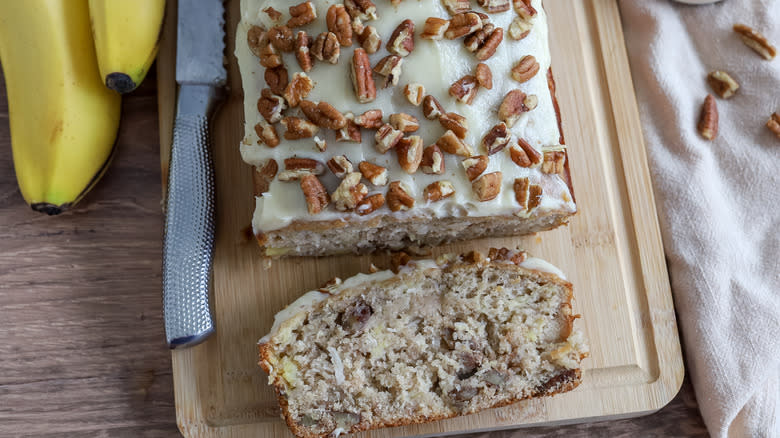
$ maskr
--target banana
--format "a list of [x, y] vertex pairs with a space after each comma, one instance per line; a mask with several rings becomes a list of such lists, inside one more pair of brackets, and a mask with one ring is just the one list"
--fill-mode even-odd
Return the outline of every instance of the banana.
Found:
[[87, 0], [40, 0], [4, 1], [0, 2], [0, 55], [7, 89], [13, 157], [17, 179], [23, 196], [34, 210], [50, 214], [61, 213], [82, 198], [104, 173], [112, 157], [120, 118], [121, 96], [103, 85], [98, 69], [90, 28]]
[[131, 92], [141, 83], [155, 58], [159, 47], [159, 40], [165, 9], [165, 0], [88, 0], [94, 41], [101, 75], [107, 87], [121, 93]]

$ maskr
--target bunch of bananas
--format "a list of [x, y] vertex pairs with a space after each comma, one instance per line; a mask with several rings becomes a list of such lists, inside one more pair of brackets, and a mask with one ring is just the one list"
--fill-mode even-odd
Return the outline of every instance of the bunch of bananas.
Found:
[[1, 0], [0, 5], [0, 54], [7, 90], [14, 166], [22, 195], [34, 210], [52, 215], [61, 213], [76, 203], [91, 189], [104, 173], [113, 157], [120, 116], [121, 93], [131, 92], [143, 80], [157, 53], [159, 36], [165, 9], [165, 0]]

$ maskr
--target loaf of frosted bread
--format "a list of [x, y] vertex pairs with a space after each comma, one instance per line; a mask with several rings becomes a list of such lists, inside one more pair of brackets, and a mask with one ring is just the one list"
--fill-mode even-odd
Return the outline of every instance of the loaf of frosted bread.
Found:
[[317, 0], [300, 4], [286, 0], [242, 0], [235, 51], [243, 80], [246, 131], [240, 147], [243, 160], [254, 166], [255, 208], [252, 225], [265, 256], [321, 255], [440, 244], [447, 241], [533, 233], [563, 225], [576, 210], [551, 69], [547, 19], [540, 0], [441, 1]]
[[551, 395], [571, 390], [581, 382], [581, 361], [588, 353], [582, 334], [573, 328], [572, 288], [557, 268], [541, 260], [527, 257], [524, 253], [493, 249], [486, 257], [477, 253], [410, 262], [397, 271], [382, 271], [334, 282], [326, 288], [306, 294], [277, 315], [271, 332], [259, 341], [260, 366], [269, 374], [269, 383], [274, 387], [287, 425], [298, 437], [329, 437], [370, 429], [434, 421], [510, 404], [527, 398]]

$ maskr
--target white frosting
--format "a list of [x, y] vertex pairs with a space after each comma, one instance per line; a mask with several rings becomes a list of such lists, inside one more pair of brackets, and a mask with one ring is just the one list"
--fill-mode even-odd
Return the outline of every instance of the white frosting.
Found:
[[[473, 73], [478, 60], [464, 48], [463, 39], [434, 41], [419, 38], [426, 18], [433, 16], [450, 18], [438, 0], [404, 1], [397, 8], [384, 1], [376, 1], [379, 19], [363, 23], [375, 26], [383, 40], [382, 49], [370, 56], [372, 65], [388, 54], [385, 45], [394, 28], [405, 19], [412, 19], [416, 26], [415, 50], [404, 59], [402, 75], [398, 87], [381, 90], [382, 77], [376, 76], [378, 92], [375, 102], [360, 105], [355, 98], [349, 74], [349, 61], [356, 46], [342, 48], [337, 66], [317, 61], [309, 75], [316, 84], [308, 100], [328, 102], [344, 113], [350, 111], [357, 115], [369, 109], [382, 109], [386, 120], [391, 113], [405, 112], [420, 119], [421, 129], [413, 134], [422, 136], [426, 146], [434, 143], [444, 132], [439, 122], [424, 119], [421, 108], [410, 104], [403, 95], [403, 85], [414, 82], [424, 84], [427, 93], [436, 97], [446, 109], [467, 117], [470, 129], [466, 140], [477, 154], [485, 154], [480, 145], [483, 136], [498, 122], [497, 110], [508, 90], [515, 89], [539, 96], [538, 108], [523, 116], [511, 130], [515, 136], [523, 138], [538, 150], [559, 144], [560, 133], [546, 75], [551, 64], [546, 19], [540, 0], [532, 0], [539, 14], [529, 35], [521, 41], [511, 40], [506, 31], [516, 14], [513, 10], [489, 16], [495, 26], [505, 28], [505, 38], [494, 56], [486, 62], [492, 70], [494, 87], [490, 90], [481, 89], [472, 105], [460, 104], [447, 93], [450, 85], [461, 77]], [[245, 114], [245, 137], [240, 147], [243, 159], [250, 164], [261, 167], [271, 157], [283, 168], [283, 160], [295, 155], [325, 162], [334, 155], [346, 155], [355, 166], [365, 160], [387, 167], [390, 181], [402, 180], [416, 198], [415, 208], [403, 213], [392, 213], [385, 207], [365, 216], [339, 212], [332, 206], [314, 216], [308, 213], [304, 196], [297, 182], [273, 181], [267, 193], [257, 198], [253, 224], [255, 233], [280, 229], [295, 221], [323, 221], [341, 219], [361, 220], [387, 214], [434, 217], [511, 215], [519, 210], [513, 188], [514, 178], [527, 177], [544, 188], [539, 211], [560, 210], [573, 213], [576, 209], [566, 184], [559, 176], [543, 174], [539, 169], [525, 169], [514, 164], [509, 157], [508, 148], [492, 156], [486, 173], [500, 171], [504, 174], [501, 194], [493, 201], [479, 202], [475, 196], [461, 164], [463, 157], [445, 154], [446, 173], [439, 175], [427, 175], [419, 171], [410, 176], [401, 169], [394, 151], [380, 155], [374, 148], [374, 130], [363, 130], [363, 143], [336, 143], [332, 130], [320, 130], [318, 136], [328, 142], [327, 152], [317, 150], [312, 139], [293, 141], [282, 140], [282, 144], [275, 148], [259, 145], [254, 127], [262, 118], [255, 107], [264, 85], [264, 69], [249, 49], [246, 39], [247, 31], [253, 23], [269, 27], [275, 25], [261, 9], [271, 6], [284, 14], [282, 21], [288, 19], [288, 8], [292, 3], [286, 0], [241, 0], [242, 19], [237, 28], [236, 53], [243, 79]], [[533, 54], [541, 66], [539, 73], [527, 83], [519, 84], [511, 78], [510, 69], [525, 54]], [[428, 184], [439, 180], [448, 180], [455, 185], [455, 195], [442, 201], [426, 204], [421, 193]], [[313, 0], [318, 12], [318, 20], [302, 29], [314, 37], [326, 29], [324, 17], [333, 0]], [[291, 78], [300, 68], [292, 53], [284, 53], [284, 61]], [[328, 170], [320, 179], [331, 193], [340, 181]], [[386, 191], [386, 187], [375, 187], [365, 181], [370, 193]], [[278, 127], [280, 138], [285, 128]]]

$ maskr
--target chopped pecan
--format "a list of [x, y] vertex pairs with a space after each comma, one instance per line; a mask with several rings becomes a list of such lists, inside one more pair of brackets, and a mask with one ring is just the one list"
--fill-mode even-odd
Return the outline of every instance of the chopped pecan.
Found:
[[451, 15], [461, 14], [470, 10], [471, 9], [470, 0], [442, 0], [442, 2], [445, 7]]
[[526, 55], [512, 68], [511, 75], [514, 80], [520, 83], [525, 83], [534, 77], [540, 69], [540, 66], [536, 59], [533, 55]]
[[493, 77], [492, 72], [490, 68], [487, 64], [483, 63], [479, 63], [476, 68], [475, 72], [475, 76], [477, 80], [479, 86], [489, 90], [493, 88]]
[[330, 198], [326, 190], [318, 178], [314, 174], [309, 174], [303, 176], [300, 180], [300, 185], [305, 197], [309, 214], [319, 214], [330, 202]]
[[354, 120], [357, 125], [367, 129], [376, 129], [380, 128], [383, 124], [383, 113], [381, 109], [375, 109], [373, 110], [369, 110], [358, 116]]
[[319, 127], [336, 130], [344, 128], [346, 126], [347, 120], [344, 115], [339, 112], [336, 108], [326, 102], [315, 103], [307, 100], [302, 100], [300, 103], [300, 107], [305, 116]]
[[505, 12], [510, 9], [510, 0], [477, 0], [477, 3], [489, 13], [496, 13]]
[[752, 49], [766, 60], [772, 60], [776, 55], [776, 48], [768, 42], [765, 36], [746, 25], [742, 24], [737, 24], [733, 26], [733, 30], [738, 33], [744, 44]]
[[482, 145], [485, 151], [490, 155], [492, 155], [502, 150], [507, 146], [511, 139], [511, 135], [505, 123], [502, 122], [494, 126], [482, 140]]
[[509, 150], [512, 161], [519, 166], [524, 168], [535, 167], [541, 164], [543, 160], [542, 154], [533, 147], [526, 141], [523, 139], [518, 139], [518, 144], [513, 144]]
[[422, 158], [424, 144], [421, 136], [411, 136], [410, 137], [401, 139], [398, 143], [395, 149], [400, 167], [408, 174], [414, 174], [420, 165]]
[[374, 68], [374, 72], [384, 77], [385, 79], [383, 86], [385, 88], [398, 85], [402, 72], [403, 58], [396, 55], [388, 55], [380, 60]]
[[310, 49], [313, 43], [312, 40], [305, 31], [299, 31], [296, 36], [295, 53], [298, 63], [302, 70], [308, 73], [313, 68], [313, 58], [312, 60]]
[[536, 10], [532, 5], [530, 0], [513, 0], [513, 5], [515, 10], [518, 15], [524, 19], [529, 20], [537, 15], [538, 12]]
[[292, 157], [284, 160], [285, 170], [280, 173], [278, 177], [280, 181], [287, 181], [298, 180], [304, 176], [309, 174], [318, 175], [322, 175], [325, 170], [325, 166], [320, 162], [316, 160], [307, 158]]
[[282, 119], [284, 110], [287, 109], [287, 104], [285, 103], [285, 99], [272, 93], [270, 89], [266, 88], [261, 91], [261, 96], [257, 103], [257, 108], [259, 112], [267, 122], [272, 124], [278, 122]]
[[336, 177], [340, 178], [344, 178], [348, 174], [353, 172], [353, 166], [350, 160], [344, 155], [339, 155], [331, 158], [326, 164]]
[[407, 265], [411, 261], [411, 257], [406, 252], [400, 251], [402, 252], [393, 253], [390, 260], [391, 266], [391, 271], [397, 275], [400, 271], [400, 267]]
[[[488, 258], [494, 261], [510, 261], [515, 264], [519, 265], [524, 262], [527, 258], [527, 253], [524, 251], [512, 251], [506, 248], [490, 248], [488, 254]], [[489, 381], [493, 379], [485, 379]], [[529, 180], [526, 177], [525, 180]]]
[[284, 138], [288, 140], [294, 140], [313, 137], [318, 132], [319, 128], [314, 124], [300, 118], [294, 117], [286, 117], [280, 121], [285, 126], [286, 130]]
[[452, 40], [471, 34], [479, 30], [483, 27], [483, 22], [480, 16], [474, 12], [462, 12], [464, 13], [459, 13], [453, 16], [451, 20], [448, 28], [445, 33], [445, 38]]
[[449, 94], [454, 97], [460, 102], [470, 105], [475, 98], [478, 90], [478, 85], [477, 78], [472, 75], [466, 75], [451, 85], [449, 89]]
[[443, 181], [438, 181], [431, 184], [426, 187], [423, 192], [423, 198], [427, 201], [432, 202], [436, 202], [454, 195], [455, 189], [453, 185], [450, 181], [442, 180]]
[[337, 65], [340, 54], [340, 45], [337, 36], [331, 32], [323, 32], [317, 36], [312, 45], [311, 50], [311, 54], [317, 59], [321, 61], [326, 61], [332, 64]]
[[708, 83], [715, 93], [722, 98], [727, 99], [733, 96], [740, 87], [738, 83], [727, 73], [723, 71], [713, 71], [708, 76]]
[[420, 169], [426, 174], [442, 174], [445, 170], [444, 156], [440, 148], [434, 144], [434, 145], [429, 146], [424, 149], [420, 165]]
[[548, 174], [564, 174], [566, 155], [565, 150], [557, 149], [555, 150], [547, 150], [543, 152], [543, 160], [541, 168], [541, 172]]
[[269, 190], [270, 186], [278, 171], [278, 164], [274, 159], [270, 159], [261, 167], [254, 167], [253, 178], [254, 196], [258, 197], [261, 196]]
[[357, 33], [357, 39], [362, 48], [366, 50], [367, 53], [372, 54], [377, 52], [381, 46], [382, 42], [381, 38], [377, 30], [374, 26], [368, 26], [364, 27], [361, 32]]
[[327, 142], [323, 139], [315, 135], [314, 140], [314, 141], [316, 149], [320, 151], [321, 152], [325, 152], [327, 149]]
[[776, 135], [779, 140], [780, 138], [780, 115], [777, 113], [773, 113], [766, 125], [767, 128]]
[[528, 95], [519, 90], [515, 89], [510, 91], [506, 96], [500, 106], [498, 114], [500, 120], [506, 123], [509, 128], [513, 127], [523, 113], [530, 111], [532, 109], [526, 104], [530, 103], [533, 104], [533, 102], [527, 102]]
[[712, 95], [708, 94], [703, 104], [698, 125], [698, 131], [702, 137], [710, 141], [717, 137], [718, 133], [719, 115], [716, 101]]
[[431, 40], [442, 40], [449, 26], [450, 22], [449, 20], [444, 19], [436, 17], [430, 17], [426, 19], [424, 26], [423, 31], [420, 36], [422, 39]]
[[288, 21], [286, 26], [293, 28], [303, 26], [312, 22], [317, 18], [316, 10], [311, 1], [308, 1], [289, 7], [289, 10], [291, 17]]
[[377, 12], [375, 4], [370, 0], [344, 0], [344, 5], [350, 16], [354, 19], [358, 19], [367, 21], [377, 19], [376, 11]]
[[442, 150], [451, 154], [467, 157], [473, 155], [472, 148], [459, 138], [449, 129], [444, 135], [437, 140], [436, 145]]
[[407, 100], [412, 104], [416, 106], [420, 106], [425, 96], [425, 89], [423, 85], [418, 83], [409, 83], [404, 88], [404, 94]]
[[500, 194], [502, 179], [502, 173], [500, 172], [494, 172], [484, 175], [472, 183], [472, 188], [479, 201], [484, 202], [495, 199]]
[[280, 144], [280, 140], [278, 134], [274, 125], [267, 123], [263, 122], [255, 125], [255, 130], [259, 138], [258, 143], [265, 144], [270, 147], [275, 147]]
[[272, 21], [277, 22], [282, 18], [282, 13], [272, 7], [266, 7], [263, 11]]
[[345, 127], [336, 131], [336, 138], [337, 142], [343, 142], [362, 143], [362, 134], [359, 126], [355, 123], [354, 119], [354, 115], [350, 112], [344, 114], [347, 121]]
[[276, 95], [283, 95], [286, 88], [289, 82], [289, 77], [287, 69], [282, 65], [278, 66], [278, 67], [266, 69], [264, 75], [265, 80], [272, 93]]
[[418, 119], [408, 114], [404, 113], [397, 113], [389, 116], [389, 124], [395, 129], [404, 133], [408, 133], [417, 131], [420, 127]]
[[362, 176], [375, 186], [383, 186], [387, 184], [387, 177], [388, 173], [386, 168], [367, 161], [363, 161], [359, 163], [358, 167]]
[[341, 46], [347, 47], [352, 45], [352, 39], [353, 33], [352, 24], [352, 20], [350, 16], [343, 5], [336, 4], [329, 7], [326, 16], [326, 22], [327, 28], [331, 33], [335, 34]]
[[423, 113], [426, 119], [433, 120], [439, 119], [442, 115], [446, 113], [444, 109], [437, 99], [431, 95], [427, 95], [423, 100]]
[[260, 26], [252, 25], [247, 32], [247, 44], [251, 52], [257, 57], [261, 57], [261, 43], [263, 43], [263, 39], [267, 39], [266, 32], [265, 28]]
[[442, 115], [439, 119], [441, 126], [446, 130], [450, 130], [460, 139], [465, 139], [469, 128], [468, 123], [466, 118], [456, 113], [451, 112]]
[[408, 18], [399, 24], [391, 35], [386, 47], [389, 53], [404, 57], [405, 57], [412, 53], [414, 49], [414, 39], [415, 25], [413, 21]]
[[481, 175], [486, 170], [489, 163], [489, 158], [484, 155], [480, 155], [467, 158], [462, 161], [462, 166], [463, 166], [469, 181], [473, 181]]
[[338, 211], [351, 211], [364, 199], [368, 192], [367, 187], [360, 182], [362, 174], [358, 172], [353, 172], [346, 175], [334, 193], [331, 198], [335, 206]]
[[350, 69], [354, 91], [359, 103], [368, 103], [376, 99], [376, 89], [373, 77], [369, 58], [365, 50], [357, 47], [354, 51]]
[[515, 40], [521, 40], [528, 36], [533, 27], [533, 22], [527, 19], [517, 16], [519, 17], [515, 17], [511, 24], [510, 24], [508, 32], [510, 37]]
[[312, 80], [304, 73], [300, 72], [294, 74], [292, 79], [286, 88], [284, 93], [284, 97], [287, 101], [290, 107], [296, 107], [299, 105], [300, 101], [306, 98], [314, 87]]
[[525, 177], [515, 179], [513, 187], [515, 194], [515, 198], [522, 209], [515, 214], [519, 216], [527, 216], [540, 204], [543, 190], [541, 186], [530, 184], [529, 178]]
[[375, 146], [376, 150], [383, 154], [395, 147], [403, 136], [403, 132], [396, 130], [390, 124], [385, 124], [380, 127], [375, 135]]
[[389, 207], [391, 211], [396, 212], [410, 209], [414, 206], [415, 202], [414, 198], [410, 195], [408, 190], [398, 181], [394, 181], [390, 183], [386, 198]]
[[358, 203], [355, 210], [358, 215], [366, 215], [371, 213], [377, 210], [382, 207], [385, 203], [385, 197], [380, 193], [379, 193], [368, 196]]
[[295, 46], [295, 40], [292, 31], [288, 26], [280, 25], [271, 28], [268, 32], [268, 37], [272, 45], [277, 49], [284, 52], [292, 52]]

